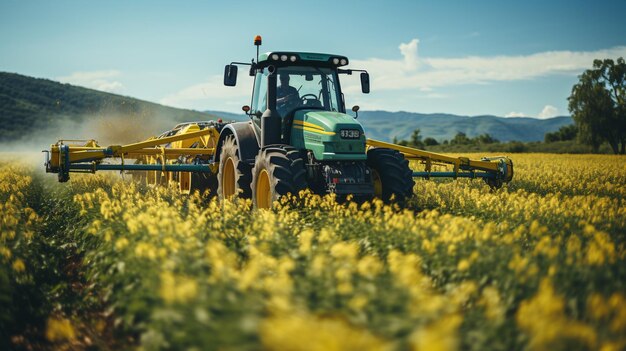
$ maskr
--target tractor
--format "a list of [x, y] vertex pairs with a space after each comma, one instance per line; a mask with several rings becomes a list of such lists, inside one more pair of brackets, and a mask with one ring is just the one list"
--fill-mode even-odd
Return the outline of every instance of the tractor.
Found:
[[[59, 181], [69, 181], [69, 172], [95, 172], [99, 170], [120, 170], [129, 172], [151, 184], [178, 183], [182, 192], [209, 189], [223, 199], [238, 197], [251, 198], [256, 208], [271, 208], [276, 200], [287, 194], [295, 195], [307, 188], [318, 194], [335, 194], [339, 200], [350, 197], [356, 200], [379, 198], [386, 202], [395, 201], [402, 203], [413, 195], [414, 177], [452, 177], [483, 178], [490, 186], [498, 188], [513, 177], [513, 162], [505, 157], [476, 160], [460, 157], [452, 157], [369, 139], [357, 119], [359, 106], [352, 107], [354, 116], [347, 114], [345, 98], [341, 88], [340, 76], [359, 73], [362, 93], [370, 93], [370, 78], [367, 71], [347, 68], [349, 59], [341, 55], [285, 51], [273, 51], [258, 55], [262, 37], [256, 36], [254, 43], [258, 53], [251, 63], [233, 62], [224, 67], [224, 85], [236, 86], [239, 67], [244, 66], [254, 81], [251, 103], [241, 108], [251, 120], [244, 122], [203, 121], [183, 123], [160, 135], [135, 144], [100, 147], [95, 140], [77, 142], [60, 140], [46, 151], [46, 171], [59, 174]], [[433, 172], [432, 164], [449, 164], [454, 167], [452, 172]], [[418, 159], [426, 168], [422, 171], [413, 171], [409, 166], [409, 159]], [[112, 157], [121, 159], [121, 163], [107, 164], [101, 161]], [[126, 159], [134, 159], [131, 165]]]

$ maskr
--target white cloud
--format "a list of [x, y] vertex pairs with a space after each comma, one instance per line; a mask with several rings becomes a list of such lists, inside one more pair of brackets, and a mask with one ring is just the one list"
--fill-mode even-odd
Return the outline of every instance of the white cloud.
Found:
[[[551, 105], [545, 105], [541, 112], [536, 116], [536, 118], [541, 119], [545, 119], [554, 117], [558, 116], [559, 112], [557, 108]], [[522, 112], [517, 112], [513, 111], [505, 115], [505, 117], [531, 117]]]
[[122, 83], [116, 80], [112, 80], [111, 78], [116, 78], [120, 76], [120, 72], [116, 70], [105, 70], [101, 71], [74, 72], [70, 75], [56, 78], [61, 82], [72, 84], [107, 92], [119, 92], [125, 88]]
[[[608, 57], [615, 58], [621, 56], [626, 56], [626, 45], [602, 50], [582, 52], [566, 51], [554, 51], [544, 52], [528, 55], [506, 56], [471, 56], [456, 58], [418, 57], [418, 40], [414, 39], [409, 43], [399, 45], [402, 57], [394, 60], [373, 58], [362, 60], [351, 60], [352, 67], [366, 68], [371, 73], [372, 89], [381, 90], [394, 90], [419, 89], [470, 84], [484, 84], [501, 81], [527, 80], [544, 76], [559, 74], [575, 75], [580, 74], [583, 70], [591, 67], [593, 60], [599, 57]], [[355, 89], [352, 85], [349, 89]]]
[[555, 107], [550, 105], [546, 105], [543, 109], [538, 115], [537, 117], [541, 119], [545, 119], [554, 117], [558, 116], [558, 109]]
[[507, 114], [506, 113], [505, 117], [528, 117], [522, 112], [511, 112]]
[[399, 49], [404, 58], [404, 63], [405, 69], [410, 71], [418, 68], [419, 61], [418, 56], [418, 47], [419, 39], [413, 39], [408, 44], [402, 43], [399, 45]]
[[230, 111], [238, 110], [241, 105], [250, 103], [252, 83], [252, 78], [241, 72], [238, 76], [238, 81], [236, 87], [228, 87], [223, 85], [223, 76], [211, 76], [207, 81], [190, 86], [169, 95], [161, 99], [159, 103], [170, 106], [185, 108], [210, 109], [216, 110], [223, 109]]

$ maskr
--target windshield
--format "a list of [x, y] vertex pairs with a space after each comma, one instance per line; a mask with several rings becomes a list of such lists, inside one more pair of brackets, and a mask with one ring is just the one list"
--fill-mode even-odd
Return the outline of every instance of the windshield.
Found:
[[284, 116], [298, 108], [307, 108], [324, 110], [329, 111], [342, 112], [341, 98], [340, 97], [337, 76], [334, 70], [327, 68], [305, 67], [283, 67], [278, 69], [277, 97], [277, 108], [280, 115]]

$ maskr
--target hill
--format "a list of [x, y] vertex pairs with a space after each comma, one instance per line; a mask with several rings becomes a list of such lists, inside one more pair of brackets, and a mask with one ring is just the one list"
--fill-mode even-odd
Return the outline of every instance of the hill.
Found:
[[216, 119], [214, 115], [196, 111], [173, 108], [133, 98], [60, 83], [46, 79], [33, 78], [13, 73], [0, 72], [0, 142], [40, 139], [47, 144], [59, 138], [95, 138], [104, 143], [116, 143], [137, 141], [171, 128], [174, 124], [186, 121]]
[[358, 119], [364, 126], [367, 136], [374, 139], [391, 140], [396, 137], [400, 140], [409, 139], [414, 129], [419, 128], [423, 137], [431, 137], [440, 141], [452, 139], [458, 132], [462, 132], [471, 137], [486, 133], [499, 140], [504, 142], [513, 140], [526, 142], [535, 141], [543, 141], [545, 133], [558, 130], [562, 126], [574, 123], [570, 117], [566, 116], [547, 119], [523, 118], [508, 118], [493, 116], [478, 116], [472, 117], [447, 114], [425, 114], [405, 112], [370, 111], [361, 111]]
[[[571, 117], [565, 116], [546, 119], [524, 118], [509, 118], [493, 116], [477, 116], [473, 117], [448, 114], [426, 114], [405, 112], [371, 111], [360, 111], [357, 119], [363, 124], [367, 136], [373, 139], [391, 141], [395, 138], [408, 140], [414, 129], [419, 128], [423, 137], [432, 137], [440, 141], [452, 139], [459, 132], [464, 132], [469, 138], [486, 133], [503, 142], [512, 141], [530, 142], [535, 141], [543, 141], [545, 133], [557, 131], [561, 126], [573, 124]], [[207, 113], [221, 116], [226, 119], [239, 120], [247, 120], [246, 115], [219, 111], [207, 110]]]

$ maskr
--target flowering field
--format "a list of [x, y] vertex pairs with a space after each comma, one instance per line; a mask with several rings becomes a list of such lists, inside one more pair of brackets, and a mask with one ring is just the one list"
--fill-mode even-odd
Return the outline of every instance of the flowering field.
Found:
[[220, 203], [199, 194], [186, 197], [172, 188], [151, 188], [111, 175], [74, 175], [70, 183], [60, 184], [34, 166], [8, 160], [0, 161], [0, 348], [101, 349], [136, 348], [145, 349], [392, 350], [621, 350], [626, 349], [626, 158], [614, 156], [518, 154], [514, 156], [516, 175], [509, 185], [493, 193], [480, 181], [416, 181], [415, 198], [402, 209], [377, 202], [339, 205], [330, 199], [305, 194], [304, 199], [284, 201], [276, 211], [254, 211], [246, 201]]

